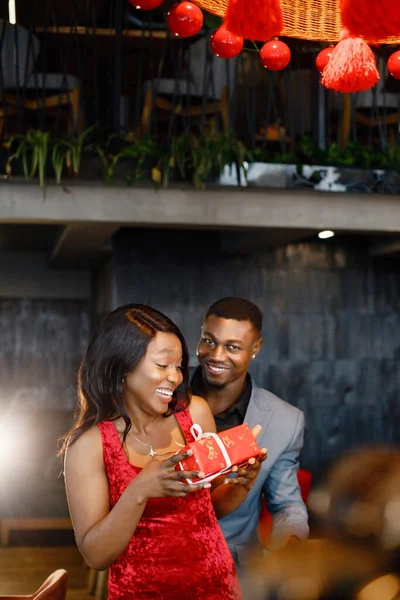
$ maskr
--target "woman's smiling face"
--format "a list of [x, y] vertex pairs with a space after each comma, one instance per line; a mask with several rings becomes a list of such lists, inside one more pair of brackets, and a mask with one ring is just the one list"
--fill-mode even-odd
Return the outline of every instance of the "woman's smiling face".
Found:
[[145, 357], [134, 370], [126, 374], [123, 389], [125, 402], [134, 404], [149, 414], [162, 414], [166, 412], [174, 391], [183, 381], [182, 368], [182, 346], [177, 336], [171, 333], [158, 332], [148, 345]]

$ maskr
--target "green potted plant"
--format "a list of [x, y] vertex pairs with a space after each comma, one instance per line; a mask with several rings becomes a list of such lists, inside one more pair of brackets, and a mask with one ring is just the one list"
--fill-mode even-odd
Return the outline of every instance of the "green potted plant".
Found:
[[82, 157], [84, 151], [88, 144], [89, 139], [96, 129], [95, 125], [88, 128], [79, 135], [66, 133], [55, 138], [52, 142], [52, 164], [57, 183], [61, 183], [64, 168], [67, 168], [69, 174], [77, 177], [80, 172]]
[[[129, 184], [136, 183], [144, 178], [144, 169], [148, 168], [150, 180], [150, 173], [153, 163], [158, 157], [160, 153], [156, 141], [150, 136], [145, 136], [142, 138], [136, 138], [131, 134], [118, 134], [110, 134], [106, 139], [96, 141], [93, 145], [95, 152], [99, 155], [102, 160], [104, 169], [104, 178], [107, 183], [111, 183], [116, 179], [122, 179]], [[121, 167], [117, 172], [117, 166]]]
[[17, 161], [22, 165], [23, 174], [26, 179], [31, 179], [37, 175], [41, 189], [45, 187], [45, 177], [49, 151], [50, 133], [37, 130], [30, 130], [25, 134], [17, 135], [12, 137], [6, 144], [7, 148], [14, 151], [9, 156], [6, 163], [6, 172], [8, 176], [12, 176], [14, 162]]
[[207, 183], [216, 183], [225, 167], [231, 168], [234, 164], [243, 167], [247, 155], [247, 151], [243, 143], [236, 139], [229, 133], [213, 133], [196, 135], [192, 132], [187, 131], [179, 136], [173, 138], [169, 148], [160, 158], [157, 165], [152, 174], [153, 181], [167, 186], [171, 179], [179, 179], [192, 184], [198, 189], [205, 189]]

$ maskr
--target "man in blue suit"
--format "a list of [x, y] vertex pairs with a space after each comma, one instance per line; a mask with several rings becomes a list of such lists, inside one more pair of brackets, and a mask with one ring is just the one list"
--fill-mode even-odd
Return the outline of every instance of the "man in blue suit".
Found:
[[307, 509], [302, 499], [297, 477], [299, 453], [303, 445], [304, 423], [303, 413], [266, 390], [256, 386], [248, 373], [249, 365], [261, 349], [262, 314], [257, 306], [246, 299], [227, 297], [217, 301], [209, 309], [202, 325], [201, 336], [197, 349], [199, 365], [192, 378], [192, 389], [195, 394], [203, 397], [209, 402], [219, 432], [246, 422], [252, 428], [259, 424], [263, 427], [257, 439], [260, 448], [266, 447], [268, 454], [255, 481], [243, 486], [244, 501], [234, 512], [221, 518], [219, 522], [236, 563], [239, 567], [243, 566], [248, 551], [258, 544], [257, 533], [263, 497], [273, 518], [273, 527], [269, 547], [281, 547], [292, 541], [305, 540], [309, 533]]

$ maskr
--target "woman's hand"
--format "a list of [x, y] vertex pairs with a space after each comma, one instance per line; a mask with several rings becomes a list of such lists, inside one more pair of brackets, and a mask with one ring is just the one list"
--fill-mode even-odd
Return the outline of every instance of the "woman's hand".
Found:
[[212, 487], [210, 483], [187, 484], [182, 481], [186, 479], [200, 479], [205, 477], [204, 473], [197, 471], [176, 471], [174, 467], [178, 463], [192, 455], [192, 450], [187, 451], [167, 459], [161, 459], [156, 456], [146, 465], [132, 483], [136, 482], [135, 485], [141, 493], [138, 498], [140, 503], [146, 502], [149, 498], [172, 497], [186, 497], [187, 494], [203, 489]]

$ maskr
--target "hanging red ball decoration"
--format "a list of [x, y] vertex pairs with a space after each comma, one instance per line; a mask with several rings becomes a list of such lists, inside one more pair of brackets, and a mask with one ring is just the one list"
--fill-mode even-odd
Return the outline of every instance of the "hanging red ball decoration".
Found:
[[262, 65], [268, 70], [275, 71], [284, 69], [290, 62], [291, 54], [289, 47], [285, 43], [278, 40], [272, 40], [263, 45], [260, 51], [260, 60]]
[[140, 10], [151, 10], [161, 5], [163, 1], [164, 0], [129, 0], [129, 3], [137, 9]]
[[192, 2], [185, 1], [178, 4], [174, 5], [167, 15], [167, 24], [169, 29], [175, 36], [183, 38], [194, 36], [200, 31], [203, 25], [203, 14], [200, 8]]
[[337, 92], [346, 93], [364, 91], [372, 87], [378, 82], [380, 78], [373, 52], [363, 39], [351, 35], [345, 28], [341, 34], [341, 40], [332, 51], [332, 55], [328, 63], [323, 72], [322, 79], [322, 84], [328, 89], [332, 89]]
[[316, 58], [316, 66], [320, 74], [322, 74], [325, 68], [329, 62], [334, 48], [335, 47], [331, 46], [320, 51]]
[[390, 74], [390, 75], [396, 79], [400, 79], [400, 51], [395, 51], [389, 58], [387, 63], [387, 67]]
[[232, 33], [227, 29], [225, 25], [221, 25], [211, 36], [210, 41], [210, 47], [212, 52], [219, 58], [228, 59], [235, 57], [240, 53], [243, 47], [244, 41], [243, 37]]

